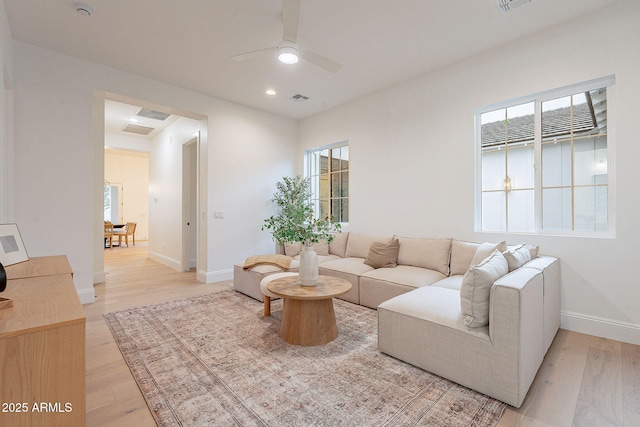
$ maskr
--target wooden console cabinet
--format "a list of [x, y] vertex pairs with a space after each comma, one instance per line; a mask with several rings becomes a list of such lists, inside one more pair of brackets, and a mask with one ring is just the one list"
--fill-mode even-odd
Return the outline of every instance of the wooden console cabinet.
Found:
[[13, 307], [0, 309], [0, 426], [84, 426], [86, 422], [85, 367], [85, 315], [72, 280], [72, 271], [66, 256], [32, 258], [26, 262], [6, 267], [8, 281], [6, 289], [0, 296], [13, 299]]

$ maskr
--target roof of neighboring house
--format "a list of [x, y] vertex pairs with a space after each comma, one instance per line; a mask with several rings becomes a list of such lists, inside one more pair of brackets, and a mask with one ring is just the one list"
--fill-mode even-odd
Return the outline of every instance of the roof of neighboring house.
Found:
[[[573, 106], [573, 126], [572, 128], [571, 107], [560, 108], [543, 112], [542, 121], [542, 138], [546, 139], [563, 136], [570, 135], [573, 129], [573, 134], [600, 134], [606, 132], [606, 100], [603, 93], [594, 90], [587, 98], [588, 102]], [[506, 140], [510, 144], [534, 141], [534, 115], [532, 114], [507, 120], [488, 123], [482, 125], [482, 147], [488, 147], [504, 145]], [[597, 98], [600, 94], [602, 99]]]

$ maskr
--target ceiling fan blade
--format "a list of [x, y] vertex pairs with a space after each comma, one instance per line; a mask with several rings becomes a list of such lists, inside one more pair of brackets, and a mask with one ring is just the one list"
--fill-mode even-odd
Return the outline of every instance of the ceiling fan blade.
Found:
[[308, 50], [303, 50], [300, 52], [302, 59], [333, 73], [336, 73], [342, 66], [342, 65], [334, 61], [316, 53]]
[[282, 12], [283, 22], [283, 40], [293, 43], [297, 43], [297, 38], [300, 9], [300, 0], [283, 0], [283, 8]]
[[264, 56], [269, 54], [273, 54], [277, 51], [277, 47], [272, 47], [249, 52], [241, 54], [231, 56], [232, 60], [241, 61], [250, 60], [255, 58]]

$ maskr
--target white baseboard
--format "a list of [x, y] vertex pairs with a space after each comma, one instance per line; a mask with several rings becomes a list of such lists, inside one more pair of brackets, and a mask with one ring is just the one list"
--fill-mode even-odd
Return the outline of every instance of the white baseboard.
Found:
[[640, 326], [638, 325], [592, 316], [569, 312], [561, 312], [561, 327], [568, 330], [634, 344], [640, 346]]
[[77, 290], [77, 293], [80, 300], [81, 304], [90, 304], [95, 302], [95, 293], [92, 288], [88, 290]]
[[173, 269], [178, 271], [182, 271], [182, 268], [180, 260], [177, 260], [158, 253], [152, 251], [148, 251], [148, 258], [155, 261], [167, 266]]
[[202, 281], [205, 283], [215, 283], [234, 279], [233, 278], [233, 269], [229, 269], [227, 270], [222, 270], [210, 272], [198, 271], [198, 280]]

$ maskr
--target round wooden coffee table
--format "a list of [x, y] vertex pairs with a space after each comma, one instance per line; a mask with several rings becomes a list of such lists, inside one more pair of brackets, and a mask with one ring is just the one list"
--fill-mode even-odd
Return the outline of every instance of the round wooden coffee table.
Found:
[[299, 276], [285, 277], [271, 281], [267, 286], [268, 290], [283, 299], [283, 311], [280, 332], [280, 337], [285, 341], [292, 344], [307, 346], [320, 345], [333, 341], [338, 335], [332, 298], [347, 293], [352, 287], [350, 282], [341, 278], [320, 275], [315, 286], [301, 286]]

